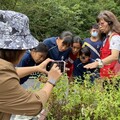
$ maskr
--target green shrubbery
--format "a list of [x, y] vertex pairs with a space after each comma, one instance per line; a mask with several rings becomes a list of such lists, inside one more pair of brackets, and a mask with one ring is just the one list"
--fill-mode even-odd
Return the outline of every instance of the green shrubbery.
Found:
[[75, 34], [80, 36], [83, 39], [89, 36], [89, 30], [91, 25], [95, 23], [96, 18], [97, 14], [102, 10], [106, 10], [104, 9], [110, 10], [113, 12], [120, 18], [120, 14], [119, 16], [120, 11], [119, 6], [120, 8], [120, 0], [0, 0], [0, 9], [6, 9], [13, 10], [24, 13], [25, 14], [30, 18], [30, 26], [32, 34], [39, 40], [41, 41], [46, 38], [49, 37], [54, 36], [58, 36], [61, 32], [65, 30], [69, 30]]
[[102, 80], [95, 80], [97, 81], [93, 84], [90, 83], [88, 79], [87, 81], [87, 77], [83, 84], [80, 84], [76, 81], [72, 83], [68, 84], [68, 80], [66, 76], [64, 75], [56, 86], [53, 91], [51, 97], [47, 106], [48, 111], [48, 120], [120, 120], [120, 96], [119, 85], [117, 81], [120, 80], [120, 77], [114, 78], [111, 80], [114, 82], [104, 82], [104, 89]]

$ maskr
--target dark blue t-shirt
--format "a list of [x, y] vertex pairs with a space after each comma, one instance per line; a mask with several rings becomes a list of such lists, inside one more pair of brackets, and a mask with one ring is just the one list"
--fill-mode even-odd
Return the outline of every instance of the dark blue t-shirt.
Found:
[[[94, 47], [97, 51], [99, 53], [100, 53], [100, 49], [102, 46], [103, 42], [100, 40], [96, 42], [91, 41], [90, 38], [86, 38], [83, 42], [87, 42], [88, 43]], [[101, 58], [91, 49], [90, 48], [91, 54], [91, 58], [95, 60], [97, 58]], [[83, 44], [84, 44], [85, 43], [83, 43]]]
[[52, 38], [48, 38], [43, 41], [43, 43], [47, 46], [49, 50], [48, 53], [48, 57], [54, 60], [66, 60], [68, 58], [71, 48], [69, 48], [65, 51], [61, 52], [59, 50], [56, 42], [57, 38], [58, 37], [50, 37]]
[[[91, 76], [91, 80], [93, 82], [94, 81], [94, 78], [98, 77], [98, 73], [97, 73], [98, 72], [97, 69], [86, 69], [86, 68], [84, 68], [85, 65], [94, 62], [94, 60], [93, 59], [91, 59], [86, 63], [85, 64], [81, 63], [80, 59], [78, 58], [74, 61], [73, 77], [80, 77], [81, 79], [84, 80], [84, 74], [86, 74], [86, 73], [89, 74], [90, 73], [91, 74], [91, 73], [94, 73], [95, 76]], [[97, 76], [95, 77], [95, 76]]]
[[[23, 67], [34, 66], [35, 64], [35, 63], [31, 56], [30, 51], [26, 51], [22, 58], [20, 62], [17, 66], [18, 67]], [[26, 80], [27, 82], [27, 78], [28, 79], [30, 75], [29, 75], [25, 77], [20, 79], [20, 84], [23, 84]]]

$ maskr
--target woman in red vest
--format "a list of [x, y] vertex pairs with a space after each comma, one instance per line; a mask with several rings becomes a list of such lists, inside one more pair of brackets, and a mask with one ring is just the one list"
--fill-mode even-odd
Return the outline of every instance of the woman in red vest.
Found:
[[111, 12], [106, 10], [101, 12], [100, 12], [97, 18], [97, 20], [101, 33], [104, 33], [106, 36], [105, 41], [104, 39], [103, 45], [101, 49], [100, 56], [101, 59], [95, 59], [97, 60], [93, 63], [85, 65], [84, 67], [89, 69], [90, 67], [90, 69], [98, 67], [100, 68], [100, 75], [103, 79], [103, 77], [107, 77], [109, 78], [116, 74], [115, 69], [114, 69], [118, 59], [120, 48], [120, 23], [117, 19], [116, 16]]

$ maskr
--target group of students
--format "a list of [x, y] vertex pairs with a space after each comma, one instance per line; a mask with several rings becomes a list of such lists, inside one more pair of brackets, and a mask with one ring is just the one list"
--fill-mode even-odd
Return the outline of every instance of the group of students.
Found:
[[[69, 79], [73, 79], [73, 77], [78, 77], [82, 79], [80, 80], [84, 80], [84, 74], [89, 72], [90, 73], [91, 71], [91, 74], [95, 72], [96, 70], [97, 69], [88, 70], [83, 66], [86, 65], [86, 64], [94, 62], [96, 58], [99, 58], [98, 54], [96, 54], [93, 50], [89, 48], [88, 43], [96, 49], [98, 50], [95, 50], [99, 53], [101, 45], [102, 47], [102, 42], [99, 38], [99, 30], [98, 25], [93, 25], [90, 31], [91, 37], [84, 40], [84, 41], [78, 36], [73, 36], [73, 34], [69, 31], [64, 31], [57, 37], [53, 37], [45, 39], [42, 43], [41, 41], [38, 46], [30, 50], [26, 51], [20, 62], [17, 66], [18, 67], [35, 66], [33, 65], [39, 64], [44, 61], [47, 57], [52, 59], [56, 61], [65, 61], [66, 63], [65, 67], [68, 69], [66, 72], [68, 76]], [[22, 84], [27, 80], [29, 76], [26, 76], [20, 80], [20, 84]], [[97, 33], [95, 36], [94, 33]]]
[[[55, 37], [49, 38], [40, 43], [31, 35], [29, 28], [29, 20], [27, 16], [23, 14], [13, 11], [8, 11], [0, 10], [0, 70], [0, 119], [3, 120], [9, 120], [12, 113], [13, 114], [17, 114], [21, 115], [34, 116], [40, 113], [48, 99], [53, 88], [59, 79], [62, 74], [57, 64], [54, 64], [50, 71], [46, 71], [46, 66], [50, 61], [59, 60], [63, 60], [67, 62], [66, 67], [71, 68], [67, 73], [69, 77], [74, 76], [79, 76], [83, 77], [84, 72], [88, 71], [94, 72], [93, 70], [99, 67], [100, 69], [100, 77], [111, 77], [116, 74], [114, 70], [114, 66], [116, 65], [118, 59], [120, 48], [120, 24], [116, 17], [112, 12], [108, 11], [101, 11], [97, 18], [97, 22], [99, 27], [95, 26], [91, 29], [90, 34], [91, 32], [91, 37], [84, 40], [83, 46], [81, 40], [79, 36], [73, 37], [72, 33], [68, 31], [64, 31], [59, 37]], [[26, 91], [20, 84], [22, 84], [28, 79], [29, 75], [34, 72], [39, 72], [48, 74], [48, 80], [42, 89], [32, 93], [30, 91]], [[102, 37], [106, 39], [102, 42]], [[101, 36], [104, 34], [106, 36]]]
[[[40, 55], [38, 58], [40, 60], [39, 63], [43, 61], [44, 59], [48, 57], [54, 60], [64, 60], [66, 63], [66, 68], [70, 68], [68, 69], [70, 70], [66, 71], [69, 78], [74, 77], [81, 77], [83, 81], [84, 77], [82, 76], [86, 73], [94, 73], [99, 66], [100, 69], [100, 76], [101, 78], [108, 77], [108, 78], [114, 76], [116, 73], [115, 66], [117, 62], [118, 61], [114, 59], [117, 59], [119, 55], [119, 31], [118, 27], [116, 27], [116, 23], [118, 25], [120, 24], [114, 14], [108, 11], [103, 11], [105, 12], [100, 13], [97, 19], [97, 24], [93, 25], [92, 26], [90, 30], [90, 37], [83, 40], [78, 36], [73, 37], [73, 34], [69, 31], [65, 31], [60, 34], [60, 35], [61, 36], [48, 38], [43, 41], [43, 43], [39, 43], [43, 46], [45, 46], [41, 49], [44, 51], [37, 51], [37, 53], [42, 52], [44, 57], [41, 61]], [[110, 55], [112, 55], [111, 57], [114, 62], [110, 64], [113, 64], [111, 65], [106, 65], [102, 68], [100, 68], [101, 66], [100, 67], [101, 63], [103, 67], [104, 62], [100, 58], [104, 59], [105, 58]], [[19, 65], [21, 67], [26, 66], [25, 64], [24, 63], [24, 59], [29, 59], [31, 58], [26, 58], [27, 55], [24, 55]], [[109, 39], [114, 38], [115, 36], [118, 40], [114, 40], [114, 42], [113, 43], [108, 40], [106, 43], [106, 39]], [[95, 67], [90, 64], [88, 65], [86, 64], [94, 62], [97, 64]], [[111, 46], [113, 47], [115, 54], [110, 54], [112, 53]], [[102, 26], [98, 23], [102, 21]], [[105, 22], [109, 24], [105, 26]], [[105, 64], [108, 64], [108, 62], [105, 62]], [[33, 65], [30, 62], [30, 66]], [[96, 71], [97, 77], [99, 77], [97, 73]], [[25, 53], [28, 54], [28, 51]], [[29, 65], [27, 62], [28, 66], [27, 64], [28, 67]], [[119, 71], [119, 70], [120, 69], [116, 70]]]

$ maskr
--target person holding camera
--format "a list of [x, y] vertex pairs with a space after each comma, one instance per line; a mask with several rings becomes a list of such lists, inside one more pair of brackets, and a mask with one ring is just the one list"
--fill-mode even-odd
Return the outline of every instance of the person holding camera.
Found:
[[[21, 13], [16, 12], [14, 11], [0, 10], [0, 61], [0, 120], [9, 120], [12, 113], [13, 114], [17, 114], [21, 115], [34, 116], [40, 113], [48, 99], [52, 90], [59, 78], [62, 74], [59, 68], [55, 63], [52, 68], [48, 73], [46, 70], [46, 66], [49, 62], [54, 60], [48, 59], [47, 59], [43, 62], [40, 65], [31, 67], [16, 68], [14, 67], [18, 64], [26, 50], [34, 48], [38, 45], [38, 41], [31, 35], [29, 28], [29, 20], [27, 16]], [[46, 72], [48, 75], [48, 80], [47, 82], [42, 89], [35, 92], [34, 93], [26, 90], [19, 84], [20, 78], [37, 71], [40, 72]]]
[[100, 52], [100, 59], [95, 59], [97, 60], [93, 63], [85, 65], [84, 68], [90, 69], [98, 67], [100, 68], [100, 74], [101, 78], [110, 78], [119, 73], [117, 72], [120, 72], [120, 69], [119, 71], [115, 69], [116, 65], [119, 66], [119, 67], [116, 68], [120, 68], [120, 66], [120, 64], [116, 64], [118, 63], [118, 59], [120, 50], [120, 23], [114, 14], [110, 11], [104, 10], [106, 11], [101, 11], [97, 17], [97, 23], [98, 21], [99, 28], [101, 32], [102, 33], [106, 34], [106, 38], [103, 43], [103, 45]]

